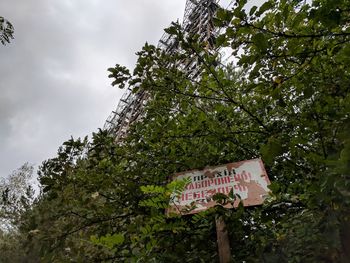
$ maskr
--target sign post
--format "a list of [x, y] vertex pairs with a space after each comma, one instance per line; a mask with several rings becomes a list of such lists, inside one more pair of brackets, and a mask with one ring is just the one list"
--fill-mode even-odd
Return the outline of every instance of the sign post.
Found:
[[[188, 180], [189, 182], [183, 191], [180, 195], [174, 194], [167, 213], [178, 213], [183, 215], [198, 213], [219, 204], [212, 199], [215, 194], [233, 195], [235, 200], [222, 206], [226, 208], [234, 208], [238, 206], [240, 202], [245, 206], [253, 206], [262, 204], [269, 191], [268, 186], [270, 182], [261, 159], [253, 159], [244, 161], [206, 168], [202, 170], [193, 170], [175, 174], [172, 180]], [[229, 263], [231, 259], [230, 247], [228, 233], [225, 222], [221, 216], [216, 221], [217, 239], [220, 263]]]
[[231, 261], [231, 255], [229, 239], [228, 233], [224, 219], [221, 216], [216, 219], [217, 244], [218, 246], [218, 251], [220, 262], [221, 263], [230, 263]]

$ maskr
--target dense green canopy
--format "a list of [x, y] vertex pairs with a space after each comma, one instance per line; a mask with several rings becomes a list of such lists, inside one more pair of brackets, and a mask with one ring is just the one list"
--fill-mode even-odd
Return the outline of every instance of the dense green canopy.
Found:
[[[123, 143], [118, 143], [105, 131], [98, 131], [90, 139], [71, 139], [63, 144], [55, 158], [44, 161], [39, 172], [42, 193], [32, 207], [23, 212], [19, 225], [22, 245], [29, 262], [114, 262], [218, 262], [215, 226], [215, 217], [222, 216], [226, 221], [232, 249], [232, 262], [350, 262], [350, 238], [349, 222], [350, 178], [350, 2], [346, 0], [315, 0], [311, 4], [297, 0], [266, 1], [262, 6], [244, 10], [246, 1], [238, 0], [232, 10], [219, 10], [214, 23], [224, 31], [216, 40], [216, 48], [230, 47], [237, 63], [223, 66], [217, 53], [206, 49], [207, 43], [198, 43], [195, 36], [185, 37], [179, 25], [175, 23], [166, 31], [178, 39], [181, 52], [169, 54], [147, 43], [138, 54], [138, 62], [132, 74], [125, 68], [118, 65], [110, 70], [115, 84], [125, 86], [126, 82], [148, 92], [152, 98], [147, 105], [145, 117], [133, 126]], [[270, 195], [263, 206], [228, 210], [219, 206], [193, 216], [165, 216], [164, 210], [167, 206], [172, 189], [181, 185], [168, 185], [169, 176], [176, 172], [253, 158], [262, 157], [272, 182]], [[193, 55], [198, 62], [199, 75], [194, 78], [177, 65]]]

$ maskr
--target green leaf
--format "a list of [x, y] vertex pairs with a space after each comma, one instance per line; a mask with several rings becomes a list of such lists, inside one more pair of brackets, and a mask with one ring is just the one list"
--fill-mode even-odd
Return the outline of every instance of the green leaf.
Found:
[[114, 235], [107, 234], [106, 236], [102, 236], [98, 238], [97, 236], [93, 235], [90, 237], [90, 241], [95, 244], [97, 245], [101, 245], [105, 246], [110, 249], [114, 248], [116, 245], [120, 245], [124, 243], [125, 237], [124, 239], [124, 235], [120, 234], [112, 234]]
[[268, 1], [263, 4], [262, 5], [259, 9], [257, 13], [256, 11], [256, 16], [258, 16], [258, 17], [262, 15], [265, 12], [273, 7], [273, 3], [270, 1]]
[[279, 139], [274, 137], [270, 137], [267, 143], [261, 146], [260, 151], [266, 164], [271, 165], [276, 157], [282, 154], [283, 150], [282, 143]]
[[252, 38], [253, 43], [254, 43], [261, 52], [265, 52], [267, 50], [268, 46], [268, 41], [264, 33], [256, 33]]
[[255, 12], [257, 10], [257, 6], [253, 6], [250, 10], [249, 15], [252, 16]]
[[176, 27], [172, 26], [163, 30], [165, 31], [165, 32], [171, 35], [175, 35], [177, 32], [177, 31]]
[[268, 187], [273, 193], [274, 194], [275, 194], [279, 193], [280, 189], [280, 186], [278, 182], [274, 181], [275, 182], [271, 182], [270, 186], [269, 184]]
[[223, 45], [225, 43], [226, 39], [226, 35], [222, 34], [223, 35], [219, 35], [216, 39], [216, 46], [218, 46], [218, 47]]

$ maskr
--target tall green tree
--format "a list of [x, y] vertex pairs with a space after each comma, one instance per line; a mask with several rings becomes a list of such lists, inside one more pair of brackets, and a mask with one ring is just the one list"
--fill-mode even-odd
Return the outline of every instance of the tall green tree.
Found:
[[0, 180], [0, 253], [1, 255], [0, 262], [20, 262], [25, 257], [25, 253], [20, 249], [22, 245], [22, 241], [24, 238], [19, 228], [22, 223], [22, 217], [25, 212], [29, 210], [34, 201], [34, 191], [31, 180], [33, 179], [33, 166], [25, 162], [21, 167], [14, 171], [7, 177]]
[[[79, 261], [128, 262], [218, 262], [214, 217], [222, 216], [227, 223], [232, 249], [232, 262], [349, 262], [349, 198], [350, 142], [349, 129], [350, 97], [349, 93], [350, 3], [344, 0], [316, 0], [311, 3], [294, 0], [267, 1], [261, 6], [245, 10], [246, 1], [238, 0], [232, 10], [219, 10], [214, 23], [224, 29], [216, 40], [216, 48], [230, 47], [238, 65], [221, 66], [219, 53], [207, 49], [206, 43], [199, 43], [196, 35], [185, 35], [179, 25], [175, 23], [166, 31], [178, 41], [180, 52], [170, 54], [147, 43], [138, 54], [138, 61], [132, 74], [120, 64], [110, 70], [113, 83], [123, 87], [127, 82], [150, 95], [144, 118], [132, 126], [128, 137], [121, 143], [117, 143], [104, 131], [97, 132], [89, 143], [86, 139], [68, 140], [59, 150], [57, 157], [44, 162], [40, 170], [40, 180], [43, 191], [38, 202], [23, 218], [21, 229], [28, 237], [25, 243], [26, 251], [35, 251], [43, 262]], [[164, 210], [168, 205], [172, 189], [181, 190], [182, 184], [168, 184], [169, 177], [174, 173], [186, 170], [247, 159], [263, 157], [271, 182], [271, 194], [263, 206], [228, 210], [218, 206], [205, 212], [192, 216], [165, 215]], [[191, 58], [198, 60], [198, 73], [195, 77], [178, 65]]]
[[30, 207], [34, 200], [34, 191], [31, 180], [33, 179], [33, 171], [34, 169], [32, 165], [25, 163], [21, 167], [14, 171], [7, 177], [0, 180], [0, 192], [1, 196], [0, 205], [0, 226], [5, 230], [16, 228], [20, 219], [22, 213]]

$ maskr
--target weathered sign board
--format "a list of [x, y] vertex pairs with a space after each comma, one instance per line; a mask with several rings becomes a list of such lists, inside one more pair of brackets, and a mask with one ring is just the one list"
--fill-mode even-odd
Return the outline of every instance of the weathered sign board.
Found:
[[211, 197], [217, 193], [228, 195], [233, 192], [237, 199], [232, 203], [227, 204], [223, 207], [230, 208], [237, 207], [240, 201], [245, 206], [252, 206], [262, 204], [269, 191], [268, 186], [270, 182], [261, 159], [252, 159], [213, 167], [209, 167], [202, 170], [193, 170], [175, 174], [172, 180], [181, 180], [187, 178], [189, 182], [182, 193], [173, 197], [167, 212], [172, 212], [184, 214], [192, 214], [200, 212], [218, 204]]

